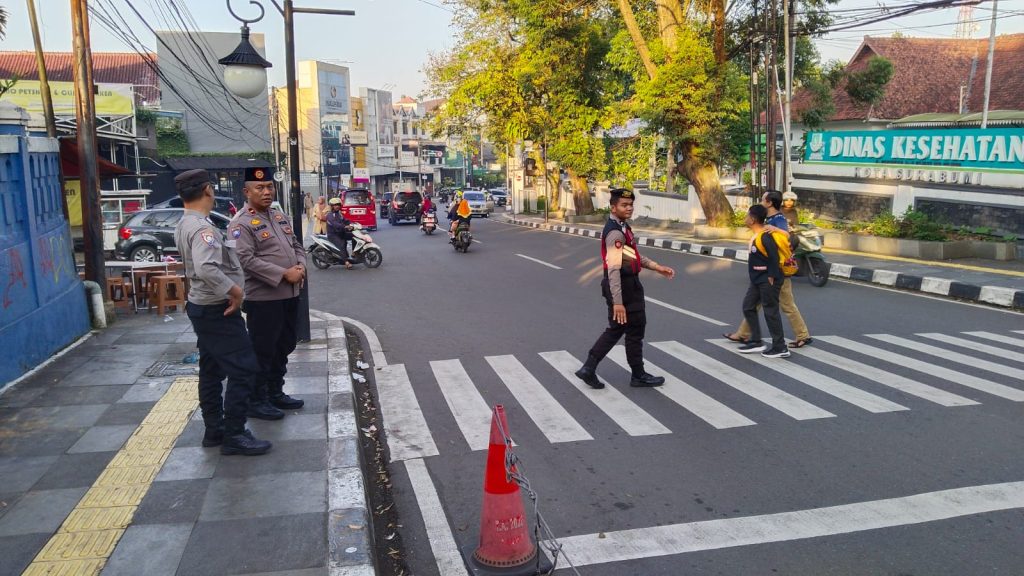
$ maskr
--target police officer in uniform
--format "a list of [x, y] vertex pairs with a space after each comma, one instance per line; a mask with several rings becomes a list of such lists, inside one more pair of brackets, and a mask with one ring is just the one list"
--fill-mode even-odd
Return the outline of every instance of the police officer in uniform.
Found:
[[284, 417], [282, 410], [302, 409], [305, 401], [288, 396], [283, 389], [289, 354], [293, 352], [297, 343], [296, 328], [299, 304], [299, 292], [306, 275], [306, 251], [294, 233], [289, 219], [284, 213], [271, 207], [275, 197], [276, 189], [271, 168], [250, 168], [245, 171], [244, 192], [248, 201], [229, 224], [229, 236], [237, 242], [238, 256], [245, 274], [245, 310], [250, 337], [262, 369], [262, 377], [257, 380], [250, 402], [249, 417], [276, 421]]
[[[204, 170], [189, 170], [175, 177], [176, 189], [183, 202], [185, 211], [175, 230], [175, 242], [183, 261], [190, 284], [186, 312], [194, 328], [200, 353], [199, 392], [201, 410], [206, 430], [201, 444], [205, 447], [219, 446], [222, 454], [258, 455], [266, 453], [272, 446], [270, 442], [256, 439], [245, 427], [247, 411], [252, 384], [260, 373], [260, 367], [239, 310], [243, 300], [244, 275], [231, 241], [227, 241], [207, 218], [214, 205], [214, 190], [208, 173]], [[226, 376], [227, 384], [222, 393], [222, 382]]]
[[639, 276], [642, 268], [650, 269], [669, 279], [674, 278], [675, 271], [640, 255], [636, 240], [628, 224], [633, 212], [634, 195], [629, 189], [611, 189], [610, 198], [610, 217], [602, 233], [601, 248], [604, 270], [602, 293], [608, 306], [608, 317], [609, 325], [590, 350], [585, 364], [575, 374], [592, 388], [599, 389], [604, 386], [597, 377], [596, 370], [599, 363], [624, 335], [627, 359], [632, 373], [630, 385], [634, 387], [650, 387], [663, 385], [664, 378], [648, 374], [644, 368], [642, 350], [646, 321], [644, 292]]

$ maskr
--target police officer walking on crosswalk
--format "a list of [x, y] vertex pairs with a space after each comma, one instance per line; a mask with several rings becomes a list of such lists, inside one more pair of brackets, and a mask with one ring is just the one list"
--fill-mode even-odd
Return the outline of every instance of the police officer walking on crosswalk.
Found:
[[624, 335], [627, 360], [632, 373], [630, 385], [634, 387], [650, 387], [663, 385], [665, 378], [648, 374], [644, 368], [642, 349], [646, 323], [644, 291], [639, 277], [642, 267], [652, 270], [669, 279], [675, 278], [675, 271], [640, 255], [637, 243], [628, 222], [633, 213], [634, 196], [632, 190], [617, 188], [610, 191], [610, 216], [602, 233], [601, 245], [604, 273], [602, 292], [608, 306], [608, 317], [609, 325], [590, 350], [585, 364], [575, 374], [592, 388], [599, 389], [605, 386], [597, 377], [596, 370], [599, 363]]
[[277, 421], [286, 415], [282, 411], [302, 408], [305, 401], [289, 396], [284, 390], [288, 357], [296, 348], [300, 290], [306, 276], [306, 251], [295, 235], [287, 215], [272, 207], [276, 192], [272, 168], [246, 168], [244, 188], [247, 202], [231, 221], [228, 234], [237, 244], [238, 256], [245, 274], [245, 298], [244, 309], [253, 347], [259, 357], [262, 369], [262, 378], [257, 379], [250, 402], [249, 417]]
[[[244, 275], [231, 241], [225, 241], [223, 234], [207, 219], [214, 205], [214, 190], [208, 173], [204, 170], [189, 170], [175, 177], [176, 189], [183, 202], [185, 211], [175, 230], [175, 240], [190, 283], [186, 312], [193, 326], [199, 350], [199, 397], [205, 432], [202, 442], [203, 447], [219, 446], [222, 454], [258, 455], [266, 453], [272, 446], [270, 442], [256, 439], [245, 427], [248, 404], [253, 382], [261, 370], [240, 312], [243, 296]], [[222, 393], [222, 382], [226, 376], [227, 384]]]

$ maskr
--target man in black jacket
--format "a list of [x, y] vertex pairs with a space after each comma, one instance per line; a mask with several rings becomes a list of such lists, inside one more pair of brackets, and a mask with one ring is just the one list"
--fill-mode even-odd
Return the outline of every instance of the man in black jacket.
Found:
[[[750, 242], [748, 265], [750, 285], [743, 301], [743, 312], [745, 319], [751, 330], [751, 334], [748, 343], [739, 348], [740, 353], [752, 353], [761, 352], [762, 356], [769, 358], [783, 358], [791, 356], [785, 341], [779, 306], [780, 293], [785, 277], [779, 265], [779, 255], [777, 245], [771, 234], [765, 232], [765, 223], [767, 216], [767, 209], [762, 205], [752, 205], [746, 218], [746, 224], [753, 233]], [[772, 344], [769, 348], [762, 342], [757, 311], [759, 304], [763, 310], [765, 320], [772, 338]], [[758, 249], [756, 239], [760, 236], [765, 253]]]

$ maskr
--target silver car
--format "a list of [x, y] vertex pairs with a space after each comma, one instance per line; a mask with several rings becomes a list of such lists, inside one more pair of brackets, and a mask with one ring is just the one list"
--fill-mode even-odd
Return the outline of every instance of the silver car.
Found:
[[472, 191], [465, 191], [462, 197], [468, 202], [472, 216], [482, 216], [486, 218], [494, 211], [494, 203], [484, 192]]

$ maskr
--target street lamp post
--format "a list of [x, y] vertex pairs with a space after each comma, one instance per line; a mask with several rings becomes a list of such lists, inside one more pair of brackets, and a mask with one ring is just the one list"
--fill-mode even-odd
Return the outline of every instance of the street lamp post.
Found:
[[[294, 28], [294, 14], [299, 13], [331, 15], [354, 16], [354, 10], [342, 10], [294, 7], [292, 0], [283, 0], [283, 6], [276, 0], [269, 0], [283, 17], [285, 28], [286, 70], [289, 128], [290, 200], [294, 233], [298, 239], [304, 238], [300, 181], [299, 148]], [[257, 96], [266, 88], [266, 69], [272, 65], [261, 57], [248, 41], [249, 33], [248, 24], [261, 21], [265, 14], [262, 4], [256, 0], [248, 2], [258, 7], [261, 14], [255, 19], [242, 19], [231, 9], [231, 0], [226, 0], [228, 10], [235, 19], [243, 23], [240, 43], [233, 53], [223, 58], [218, 62], [225, 66], [224, 76], [226, 87], [239, 97], [250, 98]], [[300, 292], [299, 315], [297, 327], [297, 333], [299, 341], [308, 341], [310, 337], [308, 282], [304, 283]]]

